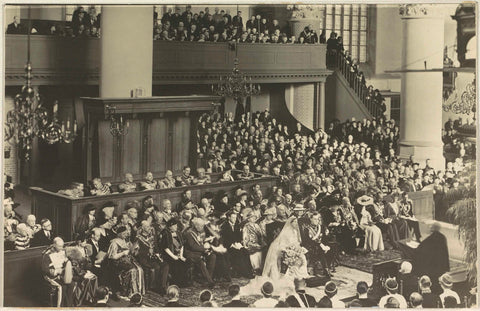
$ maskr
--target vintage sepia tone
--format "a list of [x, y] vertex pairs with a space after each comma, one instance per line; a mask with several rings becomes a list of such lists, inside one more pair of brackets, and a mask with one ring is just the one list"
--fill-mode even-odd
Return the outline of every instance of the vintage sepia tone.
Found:
[[133, 5], [79, 4], [7, 4], [4, 8], [4, 27], [3, 160], [3, 307], [110, 307], [157, 307], [444, 308], [477, 308], [476, 128], [477, 124], [477, 3], [426, 4], [422, 3], [370, 4], [332, 2], [328, 4], [137, 4]]

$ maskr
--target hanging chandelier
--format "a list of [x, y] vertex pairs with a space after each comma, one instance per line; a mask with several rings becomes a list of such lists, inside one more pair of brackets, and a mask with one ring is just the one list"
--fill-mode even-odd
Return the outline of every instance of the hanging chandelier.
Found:
[[253, 84], [251, 77], [247, 77], [240, 71], [238, 67], [239, 63], [237, 52], [237, 42], [234, 43], [235, 52], [234, 67], [231, 74], [224, 77], [220, 76], [219, 81], [216, 86], [212, 84], [212, 93], [218, 96], [223, 97], [228, 97], [232, 98], [237, 102], [242, 99], [254, 95], [259, 95], [261, 88], [259, 84]]
[[30, 160], [31, 153], [33, 142], [35, 138], [40, 138], [49, 144], [59, 143], [57, 142], [72, 143], [76, 136], [77, 124], [75, 120], [71, 125], [70, 119], [66, 122], [60, 122], [57, 115], [58, 107], [58, 101], [55, 101], [53, 108], [53, 115], [51, 119], [47, 110], [44, 106], [42, 98], [32, 87], [32, 68], [30, 60], [30, 36], [31, 30], [30, 23], [30, 7], [29, 9], [29, 17], [27, 58], [27, 62], [25, 68], [25, 73], [26, 82], [20, 93], [15, 96], [14, 101], [14, 108], [7, 112], [5, 126], [5, 141], [15, 144], [23, 151], [23, 157], [26, 161]]
[[475, 114], [476, 110], [476, 93], [475, 78], [471, 83], [467, 85], [465, 90], [459, 98], [457, 93], [455, 93], [455, 99], [450, 102], [445, 102], [443, 105], [443, 109], [446, 113], [450, 111], [456, 114]]
[[129, 125], [129, 121], [128, 120], [124, 121], [123, 116], [117, 117], [115, 113], [117, 107], [109, 105], [105, 105], [105, 112], [106, 118], [110, 120], [110, 132], [112, 136], [116, 137], [120, 136], [124, 136], [128, 134]]

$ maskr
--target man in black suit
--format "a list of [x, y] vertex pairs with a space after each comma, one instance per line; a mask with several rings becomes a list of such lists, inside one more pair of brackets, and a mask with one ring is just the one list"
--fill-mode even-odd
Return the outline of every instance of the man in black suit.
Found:
[[253, 278], [253, 270], [250, 262], [249, 255], [245, 249], [242, 244], [242, 235], [239, 224], [237, 221], [238, 214], [234, 211], [227, 212], [227, 220], [222, 226], [221, 231], [221, 235], [224, 240], [224, 247], [228, 250], [227, 254], [228, 260], [231, 267], [239, 274], [245, 277], [249, 278]]
[[20, 24], [20, 18], [16, 16], [14, 16], [14, 19], [12, 23], [7, 26], [7, 34], [25, 34], [26, 32], [23, 26], [23, 25]]
[[223, 305], [223, 307], [249, 307], [249, 304], [241, 301], [239, 295], [240, 289], [239, 285], [235, 284], [232, 285], [231, 284], [228, 290], [229, 294], [229, 296], [233, 298], [232, 299], [231, 302], [228, 303]]
[[102, 262], [105, 257], [106, 256], [101, 256], [99, 257], [98, 255], [101, 251], [99, 242], [102, 236], [101, 231], [99, 228], [94, 228], [91, 233], [90, 237], [87, 241], [88, 244], [91, 245], [92, 251], [91, 255], [89, 257], [92, 264], [92, 265], [91, 269], [93, 273], [99, 277], [101, 277], [102, 273], [102, 271], [100, 267]]
[[348, 305], [349, 308], [355, 306], [365, 308], [377, 306], [377, 303], [372, 299], [368, 298], [368, 285], [365, 281], [361, 281], [357, 283], [357, 294], [355, 299], [351, 301]]
[[306, 284], [306, 280], [302, 278], [301, 279], [297, 278], [294, 280], [296, 293], [287, 297], [286, 301], [289, 306], [291, 307], [308, 308], [314, 308], [316, 304], [316, 301], [314, 297], [310, 295], [305, 293]]
[[232, 22], [233, 26], [235, 26], [239, 28], [240, 30], [243, 29], [243, 21], [241, 15], [242, 12], [240, 11], [238, 11], [236, 16], [233, 17]]
[[51, 245], [53, 241], [52, 226], [52, 225], [51, 221], [45, 218], [44, 218], [40, 221], [41, 229], [41, 230], [36, 233], [35, 234], [33, 238], [31, 243], [31, 247], [49, 245]]

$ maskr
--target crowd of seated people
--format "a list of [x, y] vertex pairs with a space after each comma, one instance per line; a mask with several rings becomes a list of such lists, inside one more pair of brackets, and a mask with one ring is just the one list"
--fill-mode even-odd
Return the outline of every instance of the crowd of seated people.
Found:
[[[231, 281], [232, 277], [252, 278], [262, 272], [265, 253], [291, 215], [302, 215], [305, 221], [302, 233], [307, 241], [313, 240], [317, 232], [322, 232], [321, 243], [310, 252], [309, 269], [316, 274], [333, 274], [340, 255], [385, 250], [384, 240], [392, 247], [398, 247], [398, 241], [414, 234], [415, 240], [422, 240], [407, 192], [418, 191], [450, 173], [449, 164], [446, 171], [435, 171], [427, 161], [423, 167], [412, 158], [404, 164], [395, 152], [400, 130], [393, 120], [380, 119], [331, 123], [327, 129], [309, 133], [300, 126], [292, 131], [272, 117], [268, 111], [242, 115], [236, 122], [232, 115], [205, 114], [198, 120], [198, 152], [201, 164], [196, 176], [192, 176], [189, 167], [185, 167], [181, 176], [174, 178], [169, 170], [163, 180], [155, 180], [150, 172], [141, 183], [134, 183], [131, 174], [126, 174], [124, 183], [117, 188], [127, 191], [158, 189], [166, 185], [186, 187], [180, 203], [174, 207], [168, 199], [156, 203], [148, 194], [141, 202], [131, 201], [119, 208], [114, 201], [98, 206], [87, 205], [75, 225], [76, 251], [67, 251], [61, 239], [52, 235], [51, 222], [42, 219], [38, 226], [34, 216], [28, 216], [24, 223], [7, 221], [16, 218], [11, 207], [5, 208], [5, 231], [10, 223], [10, 235], [14, 237], [14, 248], [25, 249], [36, 236], [47, 244], [52, 245], [44, 255], [43, 271], [49, 284], [63, 293], [72, 293], [71, 284], [81, 284], [71, 296], [59, 295], [58, 305], [72, 306], [93, 303], [97, 285], [108, 285], [120, 299], [127, 300], [137, 294], [143, 295], [148, 287], [162, 294], [169, 293], [169, 285], [188, 286], [194, 282], [213, 288], [218, 280]], [[208, 173], [222, 172], [225, 180], [249, 180], [253, 173], [279, 176], [277, 185], [265, 191], [255, 184], [250, 190], [239, 186], [233, 192], [204, 193], [200, 202], [193, 202], [189, 186], [209, 182]], [[399, 298], [397, 284], [386, 284], [390, 296], [380, 302], [385, 306], [397, 303], [401, 306], [409, 300], [418, 305], [419, 295]], [[110, 194], [110, 186], [95, 178], [92, 195]], [[333, 287], [326, 292], [327, 298], [316, 297], [312, 303], [336, 304]], [[448, 295], [451, 286], [451, 277], [441, 276]], [[234, 177], [230, 172], [234, 169], [242, 172]], [[446, 305], [449, 300], [445, 296], [441, 303]], [[295, 305], [291, 298], [284, 304]], [[212, 302], [211, 296], [204, 303]]]
[[[31, 27], [31, 34], [44, 35], [50, 35], [62, 37], [100, 37], [100, 23], [101, 13], [97, 13], [94, 6], [89, 6], [87, 12], [83, 6], [78, 6], [74, 11], [72, 15], [72, 19], [70, 23], [50, 21], [33, 20], [33, 23], [29, 27]], [[27, 26], [20, 22], [20, 17], [14, 15], [14, 21], [7, 26], [6, 34], [27, 34], [28, 32]]]
[[243, 21], [242, 12], [238, 11], [236, 15], [232, 17], [229, 10], [220, 10], [217, 7], [212, 14], [207, 6], [204, 11], [194, 14], [191, 10], [191, 6], [187, 4], [185, 12], [181, 12], [180, 8], [176, 8], [175, 12], [170, 8], [161, 18], [156, 20], [154, 28], [154, 40], [177, 41], [218, 42], [261, 43], [278, 43], [289, 44], [298, 43], [302, 44], [313, 43], [325, 43], [325, 31], [319, 37], [309, 24], [298, 37], [285, 34], [287, 33], [280, 28], [278, 19], [269, 20], [261, 15], [252, 15], [247, 21]]
[[467, 143], [464, 137], [458, 134], [459, 128], [463, 126], [469, 126], [473, 131], [470, 133], [474, 136], [475, 122], [473, 119], [469, 122], [464, 123], [462, 116], [453, 121], [450, 117], [444, 125], [442, 139], [444, 146], [445, 153], [452, 154], [455, 158], [470, 159], [475, 158], [475, 149], [474, 145]]

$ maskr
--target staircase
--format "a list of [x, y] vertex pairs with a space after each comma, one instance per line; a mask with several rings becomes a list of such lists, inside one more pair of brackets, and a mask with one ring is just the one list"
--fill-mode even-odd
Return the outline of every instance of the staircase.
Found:
[[373, 118], [378, 118], [383, 116], [384, 112], [382, 108], [382, 103], [380, 99], [375, 98], [374, 90], [373, 86], [366, 86], [365, 79], [358, 75], [356, 70], [352, 64], [351, 59], [344, 54], [340, 52], [334, 55], [330, 55], [327, 61], [330, 67], [335, 70], [338, 75], [344, 78], [346, 83], [350, 90], [358, 100]]

